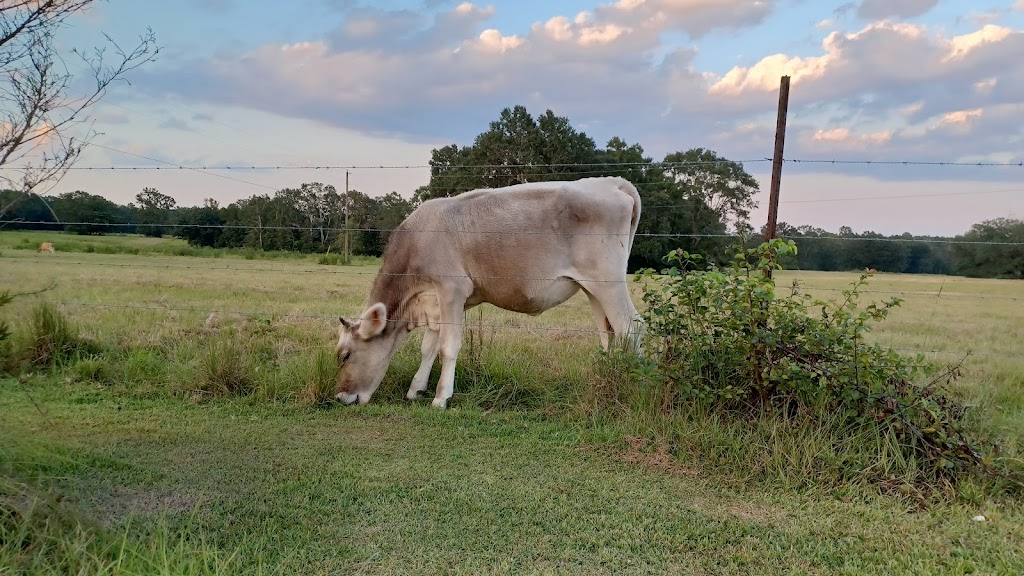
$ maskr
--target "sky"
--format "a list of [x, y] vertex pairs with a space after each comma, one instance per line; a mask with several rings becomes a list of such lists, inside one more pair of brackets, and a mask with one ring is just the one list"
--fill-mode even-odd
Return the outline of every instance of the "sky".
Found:
[[406, 197], [429, 180], [430, 150], [453, 143], [465, 146], [507, 107], [523, 104], [536, 116], [550, 109], [602, 144], [615, 135], [643, 147], [656, 161], [675, 151], [704, 147], [744, 164], [762, 185], [752, 223], [759, 228], [766, 215], [780, 76], [792, 77], [785, 158], [782, 179], [779, 221], [836, 230], [841, 226], [890, 234], [961, 234], [978, 221], [995, 218], [1024, 218], [1024, 166], [861, 164], [848, 162], [1021, 163], [1024, 156], [1024, 0], [623, 0], [501, 1], [476, 3], [441, 0], [292, 0], [109, 0], [74, 18], [58, 39], [61, 49], [102, 45], [104, 34], [127, 46], [150, 26], [162, 48], [158, 60], [130, 74], [91, 111], [96, 145], [84, 151], [77, 168], [281, 166], [281, 170], [73, 170], [50, 193], [81, 189], [125, 204], [147, 185], [190, 206], [212, 197], [222, 203], [312, 181], [345, 189], [345, 169], [304, 169], [310, 166], [349, 166], [350, 187], [375, 196], [395, 191]]

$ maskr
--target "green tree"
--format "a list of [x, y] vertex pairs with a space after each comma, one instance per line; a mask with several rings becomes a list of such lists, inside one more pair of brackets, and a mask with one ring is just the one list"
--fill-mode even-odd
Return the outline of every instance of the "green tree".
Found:
[[413, 201], [452, 196], [475, 188], [496, 187], [535, 181], [574, 179], [588, 171], [587, 163], [593, 162], [595, 143], [590, 137], [574, 128], [567, 118], [556, 116], [550, 109], [535, 120], [523, 105], [502, 109], [498, 120], [490, 123], [489, 129], [476, 137], [472, 146], [460, 147], [453, 144], [432, 151], [430, 184], [424, 189], [417, 190]]
[[[759, 184], [744, 168], [742, 163], [730, 161], [713, 151], [700, 148], [694, 148], [684, 152], [674, 152], [665, 156], [663, 166], [669, 177], [681, 187], [685, 199], [691, 200], [691, 209], [698, 211], [709, 207], [721, 222], [734, 227], [749, 224], [750, 211], [758, 206], [753, 197], [759, 190]], [[697, 223], [702, 219], [694, 217], [692, 222]]]
[[181, 208], [176, 211], [177, 221], [174, 231], [174, 236], [186, 240], [190, 245], [197, 246], [214, 247], [221, 246], [220, 240], [224, 230], [223, 226], [225, 223], [221, 216], [219, 205], [214, 199], [205, 199], [203, 206]]
[[95, 195], [82, 191], [75, 191], [62, 194], [53, 199], [49, 203], [53, 210], [60, 216], [62, 221], [72, 223], [65, 226], [65, 231], [82, 235], [96, 235], [123, 232], [130, 232], [131, 228], [127, 226], [116, 226], [120, 224], [128, 224], [129, 220], [126, 207], [117, 204], [101, 196]]
[[145, 225], [138, 227], [145, 236], [160, 237], [169, 232], [165, 225], [171, 224], [172, 212], [176, 205], [175, 199], [167, 195], [160, 193], [157, 189], [150, 187], [145, 187], [142, 192], [138, 193], [135, 198], [137, 203], [137, 222]]
[[956, 273], [973, 277], [986, 277], [1024, 279], [1024, 221], [1015, 219], [999, 218], [974, 224], [967, 233], [955, 238], [959, 243], [953, 245], [952, 255], [953, 261], [952, 267]]

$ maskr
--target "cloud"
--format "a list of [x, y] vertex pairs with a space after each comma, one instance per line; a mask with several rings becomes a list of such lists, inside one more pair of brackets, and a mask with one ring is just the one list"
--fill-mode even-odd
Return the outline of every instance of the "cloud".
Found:
[[925, 14], [938, 4], [938, 0], [863, 0], [857, 9], [857, 15], [861, 18], [868, 20], [879, 20], [892, 17], [903, 18], [912, 18]]
[[600, 144], [613, 134], [643, 145], [655, 155], [710, 143], [719, 151], [736, 157], [759, 158], [771, 150], [779, 76], [791, 75], [790, 125], [794, 135], [787, 144], [787, 154], [872, 154], [931, 158], [953, 154], [999, 154], [1021, 149], [1022, 131], [1006, 112], [1024, 101], [1024, 32], [990, 24], [956, 37], [923, 25], [891, 21], [872, 22], [855, 31], [831, 31], [814, 52], [798, 54], [777, 53], [719, 72], [697, 68], [697, 48], [666, 44], [661, 33], [682, 28], [670, 15], [715, 14], [720, 26], [738, 26], [752, 17], [743, 10], [768, 10], [773, 3], [712, 2], [708, 0], [620, 0], [578, 14], [557, 15], [535, 23], [521, 34], [496, 27], [494, 9], [464, 2], [432, 15], [406, 10], [390, 11], [357, 7], [331, 35], [302, 42], [220, 54], [211, 60], [177, 62], [169, 69], [142, 71], [137, 85], [151, 94], [174, 94], [192, 101], [240, 107], [413, 142], [468, 141], [505, 107], [521, 103], [537, 114], [548, 107], [589, 132]]
[[597, 18], [651, 32], [684, 31], [693, 38], [699, 38], [716, 29], [734, 29], [755, 25], [763, 21], [774, 9], [776, 2], [771, 0], [619, 0], [615, 3], [602, 5], [596, 10]]
[[158, 127], [162, 129], [167, 129], [187, 131], [193, 131], [193, 128], [187, 124], [184, 120], [175, 116], [170, 116], [160, 123]]

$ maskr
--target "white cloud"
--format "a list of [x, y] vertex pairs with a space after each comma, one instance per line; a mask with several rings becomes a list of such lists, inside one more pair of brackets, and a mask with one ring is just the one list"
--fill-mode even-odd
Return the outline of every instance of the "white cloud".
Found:
[[625, 26], [646, 30], [650, 33], [673, 30], [682, 30], [694, 38], [700, 38], [715, 29], [741, 28], [761, 23], [774, 9], [776, 0], [619, 0], [618, 2], [599, 6], [596, 12], [599, 19]]
[[983, 113], [982, 109], [979, 108], [970, 110], [960, 110], [951, 112], [944, 114], [939, 122], [940, 126], [951, 126], [961, 128], [965, 128], [969, 127], [969, 121], [981, 117]]
[[858, 7], [857, 13], [859, 17], [869, 20], [878, 20], [891, 17], [910, 18], [925, 14], [938, 4], [938, 0], [863, 0]]
[[[211, 61], [182, 63], [178, 73], [143, 76], [146, 91], [175, 93], [194, 100], [240, 106], [377, 135], [397, 136], [410, 141], [469, 141], [504, 107], [523, 103], [535, 114], [549, 108], [587, 130], [600, 143], [614, 134], [643, 144], [654, 156], [682, 148], [708, 145], [735, 157], [762, 157], [770, 150], [779, 77], [787, 73], [793, 80], [790, 107], [792, 138], [786, 149], [791, 156], [817, 153], [933, 157], [950, 150], [991, 155], [1022, 149], [1019, 123], [999, 107], [1024, 102], [1024, 62], [1014, 56], [1024, 50], [1024, 33], [992, 25], [953, 38], [922, 25], [885, 21], [869, 23], [858, 30], [831, 32], [816, 53], [772, 54], [722, 72], [697, 68], [696, 47], [676, 48], [665, 44], [660, 32], [679, 27], [678, 15], [718, 14], [723, 26], [742, 25], [743, 2], [702, 0], [631, 0], [597, 6], [593, 11], [538, 20], [526, 33], [516, 35], [492, 25], [493, 9], [465, 3], [432, 17], [394, 12], [359, 12], [364, 28], [341, 27], [332, 37], [216, 57]], [[773, 4], [760, 2], [755, 8], [763, 11]]]
[[469, 45], [477, 47], [481, 52], [496, 53], [500, 54], [519, 47], [523, 45], [523, 39], [514, 35], [506, 36], [496, 29], [487, 29], [482, 32], [477, 39]]
[[990, 94], [998, 83], [998, 77], [991, 77], [974, 83], [973, 85], [975, 92], [981, 95], [986, 95]]
[[972, 51], [983, 45], [1002, 42], [1013, 33], [1012, 29], [990, 24], [972, 33], [953, 37], [949, 43], [949, 52], [944, 60], [951, 60], [964, 57]]

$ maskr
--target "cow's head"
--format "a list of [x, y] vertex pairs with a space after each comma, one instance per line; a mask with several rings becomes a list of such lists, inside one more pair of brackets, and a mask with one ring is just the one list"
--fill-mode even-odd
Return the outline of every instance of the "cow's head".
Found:
[[385, 376], [390, 360], [397, 345], [401, 330], [385, 331], [388, 323], [387, 308], [382, 302], [368, 307], [354, 323], [341, 318], [339, 328], [339, 338], [336, 350], [338, 362], [340, 367], [335, 390], [337, 399], [346, 404], [366, 404]]

